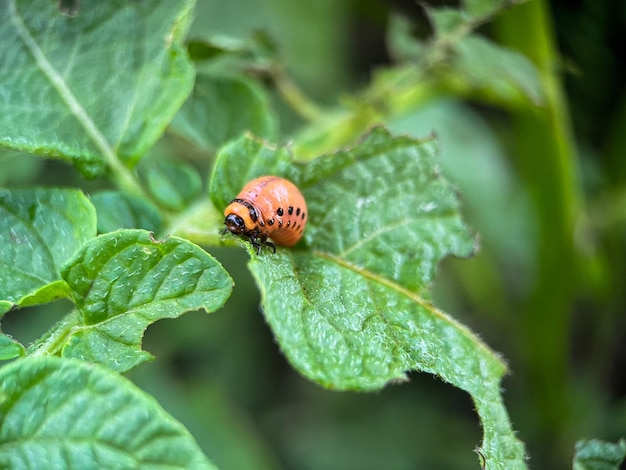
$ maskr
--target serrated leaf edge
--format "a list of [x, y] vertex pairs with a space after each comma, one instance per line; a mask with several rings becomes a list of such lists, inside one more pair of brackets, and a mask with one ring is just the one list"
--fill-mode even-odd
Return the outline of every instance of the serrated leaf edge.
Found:
[[403, 296], [409, 299], [425, 309], [438, 318], [446, 322], [462, 333], [466, 337], [470, 338], [472, 342], [492, 358], [499, 363], [503, 370], [502, 375], [507, 372], [507, 365], [497, 353], [492, 350], [482, 341], [467, 327], [437, 308], [431, 303], [425, 300], [418, 294], [389, 279], [372, 272], [360, 266], [351, 263], [336, 255], [330, 253], [314, 250], [313, 255], [336, 264], [370, 280], [385, 286]]

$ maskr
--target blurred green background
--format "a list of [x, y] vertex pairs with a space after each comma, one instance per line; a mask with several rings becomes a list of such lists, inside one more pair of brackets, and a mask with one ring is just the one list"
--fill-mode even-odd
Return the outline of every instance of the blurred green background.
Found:
[[[433, 289], [438, 305], [473, 329], [507, 359], [511, 372], [503, 382], [506, 403], [519, 437], [527, 443], [532, 468], [569, 468], [576, 439], [594, 437], [613, 441], [626, 434], [626, 60], [626, 2], [619, 0], [535, 1], [511, 8], [479, 30], [497, 43], [523, 52], [538, 65], [548, 99], [541, 110], [524, 103], [504, 106], [443, 86], [412, 108], [388, 116], [385, 123], [395, 132], [422, 136], [435, 131], [440, 138], [442, 170], [459, 188], [467, 219], [481, 235], [481, 252], [470, 260], [445, 260]], [[248, 256], [236, 249], [209, 249], [234, 277], [237, 287], [224, 309], [210, 316], [192, 312], [175, 321], [164, 320], [149, 328], [143, 346], [158, 359], [131, 372], [129, 377], [186, 425], [212, 460], [222, 469], [454, 469], [479, 468], [474, 450], [482, 433], [468, 395], [427, 375], [412, 373], [410, 382], [370, 395], [327, 391], [303, 379], [287, 365], [259, 311], [259, 294], [245, 267]], [[412, 1], [292, 0], [199, 0], [189, 37], [209, 39], [217, 34], [245, 38], [264, 30], [275, 42], [288, 74], [310, 98], [324, 106], [335, 107], [340, 99], [367, 86], [378, 69], [392, 65], [385, 38], [390, 14], [401, 13], [424, 25], [425, 12]], [[0, 170], [0, 183], [11, 186], [31, 183], [82, 187], [88, 192], [110, 186], [107, 181], [84, 181], [66, 164], [5, 152]], [[68, 307], [64, 302], [32, 310], [31, 315], [8, 314], [2, 328], [26, 343], [36, 338]], [[184, 156], [208, 171], [211, 162], [198, 150], [169, 133], [150, 154]], [[304, 122], [275, 95], [280, 121], [279, 139], [284, 143]]]

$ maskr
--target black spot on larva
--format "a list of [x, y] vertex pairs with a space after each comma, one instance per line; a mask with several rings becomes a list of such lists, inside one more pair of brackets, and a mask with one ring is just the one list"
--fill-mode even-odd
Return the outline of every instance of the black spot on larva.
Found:
[[288, 220], [287, 225], [288, 228], [291, 224], [291, 220]]
[[301, 210], [299, 209], [301, 208], [297, 208], [296, 211], [296, 215], [300, 215]]
[[278, 224], [280, 228], [281, 227], [282, 229], [283, 224], [282, 220], [278, 220]]
[[268, 223], [271, 227], [274, 223], [275, 222], [274, 219], [270, 219], [269, 218]]
[[304, 212], [302, 212], [302, 217], [301, 215], [302, 220], [304, 220], [306, 216], [306, 213]]
[[265, 222], [261, 221], [259, 221], [259, 225], [263, 227], [265, 226]]
[[284, 213], [283, 208], [278, 208], [277, 211], [277, 215], [282, 216], [283, 216]]
[[288, 214], [291, 215], [293, 214], [293, 210], [294, 210], [293, 206], [289, 206], [288, 209]]

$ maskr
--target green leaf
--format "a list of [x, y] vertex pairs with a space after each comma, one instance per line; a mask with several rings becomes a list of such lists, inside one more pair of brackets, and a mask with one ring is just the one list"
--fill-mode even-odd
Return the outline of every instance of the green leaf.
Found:
[[158, 403], [127, 380], [99, 366], [79, 361], [48, 357], [23, 359], [0, 369], [0, 467], [15, 469], [37, 468], [46, 469], [160, 468], [183, 469], [211, 469], [215, 468], [206, 458], [193, 438], [183, 426], [163, 410]]
[[473, 253], [475, 240], [461, 219], [458, 200], [453, 187], [440, 173], [439, 165], [434, 157], [437, 150], [435, 142], [431, 140], [423, 142], [409, 138], [392, 138], [384, 128], [375, 128], [362, 143], [349, 150], [324, 158], [320, 158], [305, 166], [297, 180], [305, 194], [311, 218], [305, 236], [308, 245], [315, 249], [319, 247], [351, 264], [368, 266], [371, 271], [385, 276], [416, 292], [425, 291], [434, 276], [438, 261], [448, 254], [464, 257]]
[[84, 1], [75, 17], [69, 17], [61, 13], [55, 3], [45, 0], [8, 0], [0, 3], [0, 42], [12, 46], [0, 48], [0, 81], [3, 91], [0, 95], [1, 126], [0, 145], [28, 152], [71, 160], [86, 176], [101, 175], [107, 166], [133, 165], [160, 136], [192, 88], [194, 71], [180, 43], [191, 13], [192, 1], [171, 2], [163, 0], [148, 2], [129, 2], [122, 0], [102, 2]]
[[269, 146], [265, 143], [249, 135], [245, 135], [236, 140], [229, 143], [221, 149], [216, 160], [210, 182], [210, 196], [216, 208], [223, 210], [237, 195], [246, 183], [257, 177], [265, 175], [278, 175], [289, 177], [292, 159], [285, 148], [277, 148]]
[[[431, 19], [435, 33], [433, 38], [427, 42], [412, 37], [410, 30], [411, 24], [401, 16], [393, 16], [389, 26], [388, 39], [392, 52], [398, 60], [416, 62], [422, 66], [414, 72], [417, 78], [426, 71], [434, 75], [458, 94], [478, 96], [491, 102], [507, 104], [530, 103], [537, 106], [543, 104], [543, 91], [537, 67], [527, 58], [514, 50], [505, 48], [472, 32], [481, 22], [495, 13], [504, 6], [502, 2], [494, 1], [480, 2], [469, 2], [476, 11], [472, 13], [447, 7], [427, 9]], [[422, 77], [419, 82], [425, 82]]]
[[201, 194], [202, 184], [201, 178], [196, 168], [188, 164], [181, 162], [158, 161], [154, 164], [149, 165], [144, 171], [145, 172], [149, 190], [156, 201], [164, 207], [171, 210], [178, 211], [182, 210]]
[[162, 220], [161, 216], [157, 208], [145, 199], [118, 191], [103, 191], [92, 195], [91, 200], [95, 207], [97, 212], [97, 223], [98, 233], [105, 233], [110, 232], [124, 228], [138, 228], [156, 232], [161, 231]]
[[[434, 142], [391, 136], [383, 128], [375, 128], [361, 143], [350, 149], [312, 161], [293, 170], [292, 176], [306, 197], [309, 213], [309, 223], [304, 235], [306, 249], [287, 249], [279, 247], [276, 254], [265, 252], [251, 259], [250, 268], [261, 288], [264, 313], [286, 356], [296, 369], [308, 378], [329, 388], [347, 390], [377, 390], [389, 383], [405, 379], [409, 370], [429, 372], [470, 393], [483, 424], [484, 438], [480, 452], [490, 468], [525, 468], [523, 445], [515, 437], [500, 395], [500, 381], [507, 368], [499, 357], [468, 329], [430, 303], [428, 290], [440, 258], [450, 255], [464, 257], [473, 253], [475, 240], [462, 221], [454, 188], [439, 173]], [[217, 164], [228, 168], [228, 157], [235, 156], [232, 165], [252, 167], [263, 164], [257, 161], [241, 162], [238, 151], [221, 154]], [[264, 155], [271, 171], [275, 160]], [[249, 158], [254, 158], [263, 152], [255, 152]], [[277, 151], [276, 160], [283, 160]]]
[[[298, 369], [315, 380], [333, 388], [378, 389], [391, 380], [402, 379], [409, 369], [433, 369], [430, 363], [417, 367], [412, 356], [426, 354], [427, 348], [440, 348], [431, 360], [434, 364], [459, 355], [453, 349], [469, 339], [468, 349], [476, 338], [440, 343], [448, 328], [455, 330], [456, 324], [428, 303], [428, 287], [434, 276], [438, 260], [449, 254], [461, 257], [472, 254], [475, 241], [460, 218], [458, 201], [452, 186], [439, 174], [434, 156], [436, 149], [434, 141], [420, 142], [409, 138], [391, 137], [385, 130], [377, 128], [360, 144], [351, 149], [318, 159], [303, 167], [298, 182], [307, 200], [309, 220], [304, 236], [310, 251], [280, 250], [278, 255], [254, 258], [250, 265], [263, 286], [272, 285], [275, 278], [280, 280], [276, 290], [267, 288], [264, 304], [269, 321], [288, 356], [294, 353]], [[469, 357], [474, 363], [484, 355], [492, 360], [491, 367], [500, 374], [505, 371], [501, 362], [479, 348]], [[284, 344], [311, 338], [308, 333], [315, 335], [320, 344]], [[425, 338], [409, 347], [411, 334], [430, 337], [432, 344]], [[444, 376], [451, 374], [443, 368], [438, 374]], [[409, 352], [419, 346], [423, 351]]]
[[212, 312], [221, 307], [229, 296], [233, 285], [232, 280], [218, 262], [198, 246], [177, 237], [169, 237], [162, 241], [154, 240], [149, 233], [141, 230], [122, 230], [97, 237], [86, 244], [64, 268], [62, 274], [71, 289], [77, 311], [68, 317], [49, 335], [30, 349], [33, 354], [58, 354], [101, 363], [119, 372], [125, 372], [141, 362], [151, 359], [151, 355], [140, 348], [144, 330], [152, 323], [163, 318], [176, 318], [188, 311], [200, 309]]
[[0, 190], [0, 276], [0, 298], [21, 306], [45, 303], [60, 297], [68, 296], [68, 289], [60, 275], [60, 268], [75, 252], [84, 243], [96, 235], [96, 214], [93, 206], [81, 191], [70, 189], [42, 188], [25, 189]]
[[173, 130], [185, 137], [201, 148], [212, 151], [246, 131], [263, 138], [271, 139], [275, 137], [277, 125], [276, 119], [272, 112], [267, 95], [262, 87], [254, 81], [243, 77], [234, 78], [197, 75], [193, 93], [176, 116], [172, 124]]
[[622, 463], [626, 457], [626, 440], [621, 439], [616, 443], [607, 442], [596, 439], [590, 439], [586, 440], [581, 440], [576, 443], [576, 450], [573, 461], [573, 470], [619, 470]]

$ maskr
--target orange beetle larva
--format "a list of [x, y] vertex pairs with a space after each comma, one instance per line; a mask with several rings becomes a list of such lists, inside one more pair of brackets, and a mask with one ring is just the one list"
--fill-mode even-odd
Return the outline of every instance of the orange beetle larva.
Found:
[[[304, 231], [307, 219], [307, 208], [305, 200], [298, 188], [288, 180], [274, 176], [263, 176], [249, 182], [226, 208], [224, 212], [226, 229], [235, 235], [247, 237], [259, 253], [263, 244], [270, 246], [275, 251], [275, 244], [290, 247], [297, 243]], [[267, 242], [268, 237], [275, 243]]]

